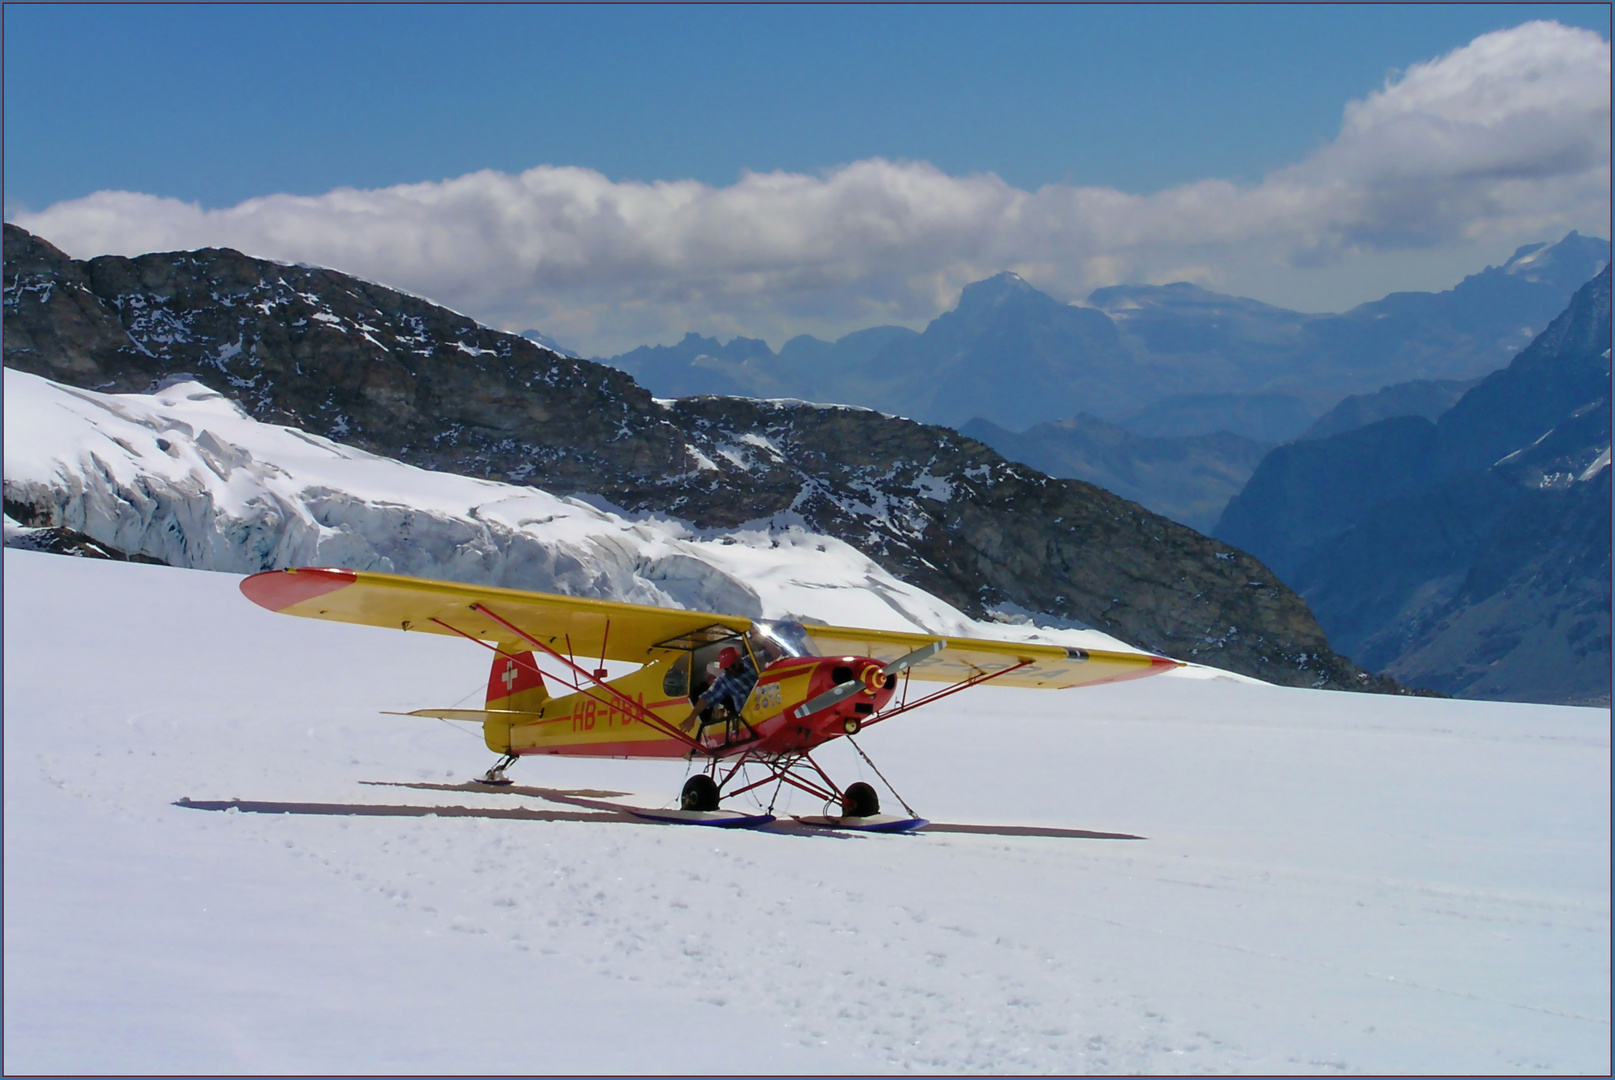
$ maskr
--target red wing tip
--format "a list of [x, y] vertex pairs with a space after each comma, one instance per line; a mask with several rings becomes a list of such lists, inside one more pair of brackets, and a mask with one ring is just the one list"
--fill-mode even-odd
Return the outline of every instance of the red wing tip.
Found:
[[240, 583], [240, 589], [248, 599], [269, 610], [279, 612], [303, 602], [347, 586], [356, 581], [356, 572], [333, 568], [295, 568], [278, 571], [269, 571], [249, 576]]

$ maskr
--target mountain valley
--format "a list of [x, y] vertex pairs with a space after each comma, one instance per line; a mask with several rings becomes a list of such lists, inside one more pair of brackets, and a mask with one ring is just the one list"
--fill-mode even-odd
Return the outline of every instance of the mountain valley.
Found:
[[1610, 272], [1607, 268], [1578, 292], [1565, 312], [1507, 367], [1483, 379], [1433, 421], [1417, 414], [1389, 418], [1343, 433], [1281, 446], [1264, 459], [1244, 491], [1231, 501], [1213, 534], [1252, 552], [1306, 596], [1336, 646], [1366, 666], [1448, 693], [1528, 701], [1608, 702], [1610, 664]]

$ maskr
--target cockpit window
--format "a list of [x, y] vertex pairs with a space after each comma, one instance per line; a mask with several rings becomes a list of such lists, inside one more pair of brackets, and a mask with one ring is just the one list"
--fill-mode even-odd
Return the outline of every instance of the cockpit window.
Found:
[[809, 655], [811, 650], [805, 630], [801, 624], [791, 621], [756, 620], [747, 635], [753, 652], [764, 666], [781, 657], [797, 657]]
[[665, 673], [663, 687], [664, 693], [672, 697], [683, 697], [688, 693], [691, 663], [689, 654], [684, 654], [677, 657]]

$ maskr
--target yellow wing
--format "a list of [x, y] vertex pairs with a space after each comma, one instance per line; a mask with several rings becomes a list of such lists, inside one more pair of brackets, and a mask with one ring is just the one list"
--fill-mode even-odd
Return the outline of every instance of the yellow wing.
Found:
[[511, 626], [590, 667], [599, 658], [642, 663], [657, 645], [678, 648], [743, 632], [752, 624], [745, 618], [348, 570], [310, 568], [261, 573], [244, 579], [240, 589], [250, 599], [269, 610], [292, 615], [446, 635], [465, 634], [512, 651], [525, 651], [531, 647]]
[[1181, 662], [1147, 654], [1075, 649], [1048, 645], [814, 625], [803, 626], [818, 654], [866, 656], [890, 662], [937, 641], [944, 642], [945, 649], [911, 666], [911, 678], [929, 681], [955, 682], [1029, 661], [1026, 667], [994, 679], [992, 685], [1061, 688], [1129, 680], [1181, 666]]
[[[439, 634], [472, 636], [511, 651], [527, 651], [523, 633], [587, 664], [598, 658], [643, 663], [656, 648], [685, 649], [747, 631], [753, 624], [746, 618], [349, 570], [310, 568], [261, 573], [242, 580], [241, 591], [260, 606], [285, 614]], [[994, 680], [997, 685], [1062, 688], [1136, 678], [1181, 665], [1176, 661], [1146, 654], [1072, 649], [1057, 646], [815, 625], [804, 626], [815, 654], [867, 656], [889, 662], [941, 641], [944, 649], [916, 662], [909, 670], [915, 679], [953, 683], [1028, 662], [1024, 668]], [[454, 719], [484, 719], [476, 709]]]

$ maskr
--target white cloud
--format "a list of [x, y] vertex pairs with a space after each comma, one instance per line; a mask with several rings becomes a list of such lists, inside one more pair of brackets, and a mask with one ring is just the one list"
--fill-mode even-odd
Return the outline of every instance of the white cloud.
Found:
[[753, 173], [722, 189], [691, 181], [618, 184], [589, 169], [540, 166], [517, 175], [484, 171], [446, 181], [305, 197], [275, 194], [216, 211], [143, 193], [103, 192], [11, 218], [78, 257], [224, 245], [264, 257], [326, 265], [416, 292], [510, 329], [534, 326], [600, 354], [694, 330], [780, 339], [798, 331], [829, 336], [881, 322], [921, 323], [953, 303], [962, 284], [1010, 267], [1055, 294], [1079, 298], [1098, 285], [1187, 276], [1261, 295], [1260, 282], [1325, 275], [1390, 253], [1547, 239], [1572, 227], [1608, 236], [1610, 208], [1610, 46], [1594, 32], [1537, 22], [1491, 34], [1387, 80], [1384, 88], [1348, 105], [1336, 140], [1251, 187], [1209, 179], [1147, 196], [1063, 185], [1020, 191], [993, 175], [951, 176], [923, 162], [861, 161], [818, 175]]

